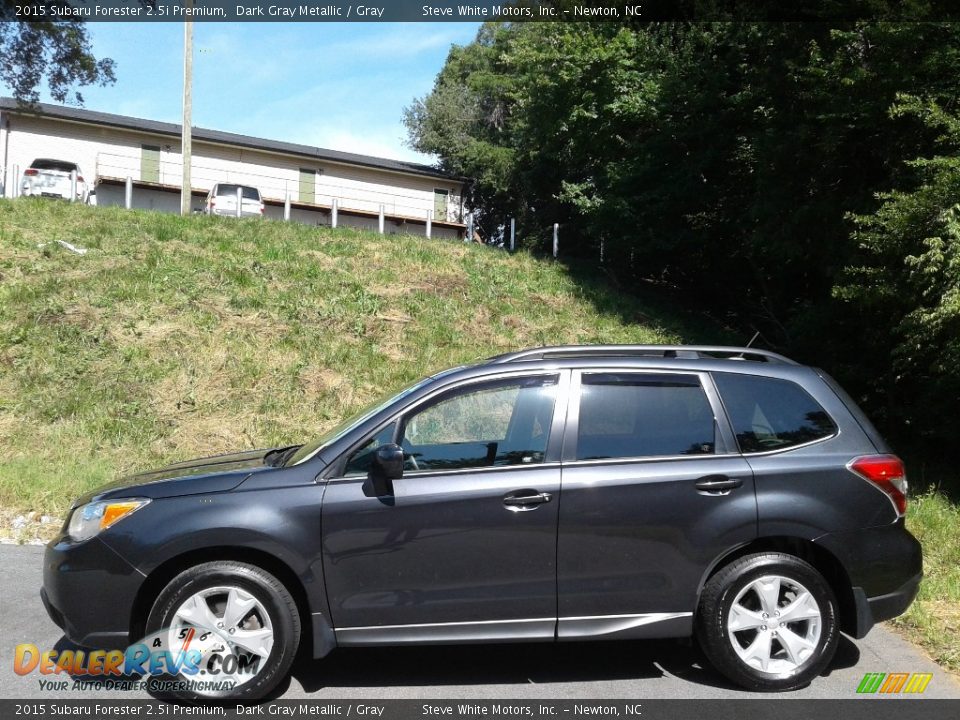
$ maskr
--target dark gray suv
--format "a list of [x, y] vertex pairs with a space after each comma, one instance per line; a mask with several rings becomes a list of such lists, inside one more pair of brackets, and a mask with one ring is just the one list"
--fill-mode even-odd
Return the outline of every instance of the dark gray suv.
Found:
[[769, 352], [743, 348], [674, 346], [576, 346], [533, 349], [442, 372], [409, 387], [307, 445], [248, 452], [183, 463], [120, 481], [77, 500], [62, 532], [46, 549], [43, 600], [52, 618], [79, 645], [120, 648], [146, 635], [152, 646], [191, 655], [192, 661], [167, 667], [170, 692], [179, 697], [253, 699], [265, 695], [286, 675], [299, 649], [320, 658], [338, 646], [696, 637], [717, 669], [739, 685], [758, 690], [790, 690], [806, 684], [829, 665], [842, 631], [856, 638], [910, 606], [921, 580], [921, 547], [905, 528], [906, 482], [903, 466], [852, 400], [824, 373]]

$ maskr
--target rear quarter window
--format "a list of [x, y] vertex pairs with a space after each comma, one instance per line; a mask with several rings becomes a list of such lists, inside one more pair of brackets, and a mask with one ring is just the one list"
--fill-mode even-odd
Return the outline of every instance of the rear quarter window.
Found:
[[802, 387], [791, 381], [775, 378], [728, 373], [715, 373], [713, 377], [737, 438], [742, 453], [761, 452], [784, 449], [832, 436], [837, 430], [837, 425], [822, 407]]

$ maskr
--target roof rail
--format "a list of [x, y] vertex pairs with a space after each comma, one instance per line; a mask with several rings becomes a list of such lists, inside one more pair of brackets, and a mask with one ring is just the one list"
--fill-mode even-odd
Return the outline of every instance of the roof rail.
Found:
[[773, 352], [755, 348], [723, 346], [667, 345], [570, 345], [532, 348], [489, 358], [486, 362], [490, 364], [500, 364], [547, 359], [565, 359], [587, 357], [654, 357], [688, 359], [729, 359], [779, 363], [797, 365], [795, 361]]

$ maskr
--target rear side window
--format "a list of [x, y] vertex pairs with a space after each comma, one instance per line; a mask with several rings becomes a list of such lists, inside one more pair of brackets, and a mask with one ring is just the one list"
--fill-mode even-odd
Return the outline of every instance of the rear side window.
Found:
[[714, 452], [715, 418], [698, 378], [684, 375], [613, 373], [589, 373], [582, 376], [577, 447], [577, 460], [662, 456], [710, 454]]
[[822, 407], [796, 383], [781, 379], [729, 373], [715, 373], [714, 379], [734, 429], [741, 452], [760, 452], [788, 448], [831, 436], [836, 432], [837, 426]]

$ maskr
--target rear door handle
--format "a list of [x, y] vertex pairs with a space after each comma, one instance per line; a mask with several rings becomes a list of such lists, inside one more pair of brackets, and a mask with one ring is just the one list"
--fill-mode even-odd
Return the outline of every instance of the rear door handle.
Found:
[[503, 501], [504, 506], [511, 511], [526, 511], [536, 509], [540, 505], [552, 501], [552, 494], [547, 492], [539, 492], [528, 490], [522, 490], [504, 496]]
[[733, 478], [723, 475], [710, 475], [701, 478], [695, 482], [695, 486], [698, 492], [714, 495], [726, 495], [733, 489], [741, 487], [743, 483], [742, 479]]

